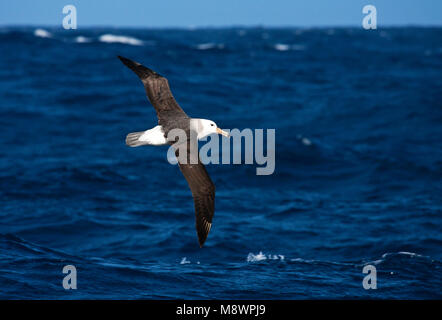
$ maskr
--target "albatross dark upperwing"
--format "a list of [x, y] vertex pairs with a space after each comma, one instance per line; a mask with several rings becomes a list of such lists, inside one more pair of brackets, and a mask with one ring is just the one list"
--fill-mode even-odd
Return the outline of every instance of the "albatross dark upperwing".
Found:
[[170, 89], [167, 79], [154, 71], [144, 66], [139, 63], [123, 57], [119, 56], [117, 57], [140, 78], [143, 83], [148, 99], [154, 107], [157, 114], [159, 125], [163, 126], [166, 132], [167, 133], [171, 127], [174, 119], [179, 118], [187, 118], [187, 115], [178, 104], [174, 98]]
[[190, 187], [194, 200], [196, 220], [196, 228], [200, 247], [202, 247], [206, 239], [211, 228], [213, 215], [214, 215], [215, 195], [215, 187], [208, 174], [204, 166], [199, 159], [198, 164], [185, 164], [179, 163], [179, 166]]

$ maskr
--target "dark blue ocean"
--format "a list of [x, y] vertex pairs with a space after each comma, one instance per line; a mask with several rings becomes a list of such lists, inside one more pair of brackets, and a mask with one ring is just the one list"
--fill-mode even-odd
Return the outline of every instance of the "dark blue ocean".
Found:
[[[367, 31], [361, 28], [285, 29], [247, 28], [211, 29], [118, 29], [114, 28], [65, 30], [59, 28], [1, 27], [0, 36], [0, 299], [277, 299], [413, 299], [442, 298], [442, 28], [383, 28]], [[178, 167], [166, 162], [167, 147], [128, 148], [125, 144], [126, 133], [152, 128], [158, 121], [138, 78], [117, 59], [118, 54], [139, 61], [167, 77], [177, 101], [190, 116], [214, 120], [222, 128], [276, 128], [276, 159], [274, 175], [256, 176], [256, 165], [210, 165], [206, 166], [217, 188], [216, 207], [212, 230], [202, 250], [197, 244], [192, 196]], [[362, 287], [364, 265], [377, 267], [377, 289], [367, 290]], [[77, 290], [65, 290], [62, 284], [66, 264], [77, 268]]]

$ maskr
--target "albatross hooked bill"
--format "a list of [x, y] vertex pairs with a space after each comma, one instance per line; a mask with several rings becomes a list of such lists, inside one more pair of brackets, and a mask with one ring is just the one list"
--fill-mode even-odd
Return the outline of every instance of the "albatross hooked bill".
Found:
[[217, 128], [216, 131], [217, 133], [222, 135], [226, 137], [229, 137], [229, 133], [219, 128]]

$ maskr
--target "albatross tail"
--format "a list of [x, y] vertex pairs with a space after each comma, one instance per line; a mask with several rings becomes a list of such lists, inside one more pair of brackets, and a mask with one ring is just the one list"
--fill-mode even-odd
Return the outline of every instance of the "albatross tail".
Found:
[[162, 127], [159, 125], [149, 130], [139, 132], [129, 133], [126, 138], [126, 144], [131, 147], [135, 147], [145, 145], [152, 145], [156, 146], [168, 144], [167, 143]]
[[126, 144], [131, 147], [135, 147], [144, 145], [148, 145], [149, 143], [145, 141], [140, 141], [140, 137], [146, 132], [143, 131], [141, 132], [139, 132], [129, 133], [126, 138]]

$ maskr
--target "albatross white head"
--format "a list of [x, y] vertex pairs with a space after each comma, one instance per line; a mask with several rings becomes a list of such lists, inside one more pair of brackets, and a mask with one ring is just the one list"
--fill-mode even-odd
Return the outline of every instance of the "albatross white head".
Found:
[[196, 131], [198, 134], [197, 136], [198, 140], [202, 139], [213, 133], [219, 134], [224, 136], [229, 137], [229, 133], [226, 132], [219, 128], [218, 127], [214, 121], [205, 119], [192, 119], [193, 123], [192, 122], [193, 127]]

